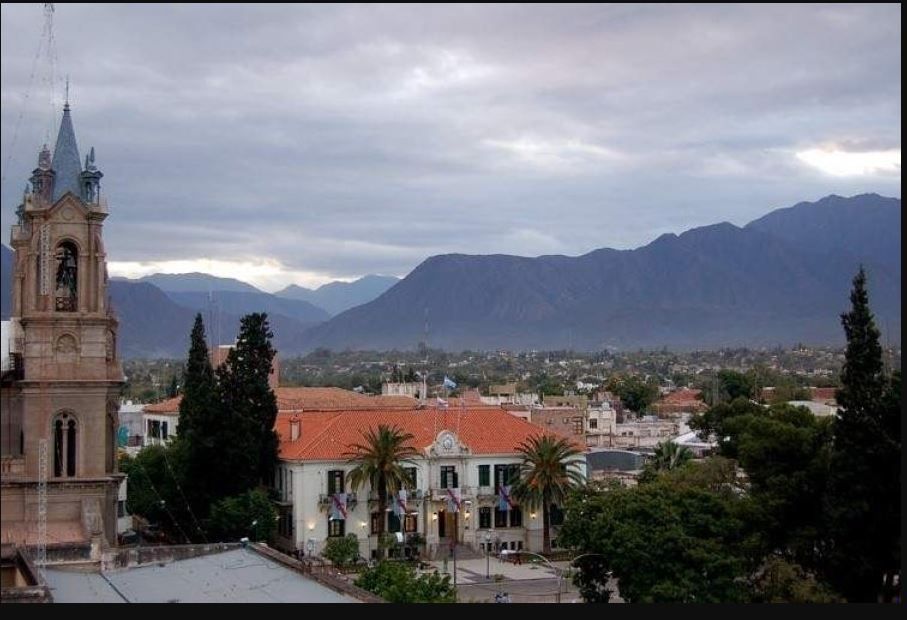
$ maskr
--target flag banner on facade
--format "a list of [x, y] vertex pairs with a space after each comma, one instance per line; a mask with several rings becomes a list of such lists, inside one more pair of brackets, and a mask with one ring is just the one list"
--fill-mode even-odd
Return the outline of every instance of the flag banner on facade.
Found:
[[396, 516], [401, 517], [406, 514], [407, 510], [406, 504], [407, 502], [407, 490], [401, 489], [398, 493], [393, 503], [394, 512]]
[[509, 485], [499, 485], [498, 488], [499, 493], [498, 502], [498, 510], [505, 511], [512, 509], [514, 505], [511, 499], [511, 493], [512, 487]]
[[443, 387], [449, 389], [456, 389], [457, 387], [457, 383], [453, 381], [446, 376], [445, 375], [443, 383]]
[[347, 493], [335, 493], [332, 497], [330, 520], [346, 520], [347, 516]]
[[447, 498], [447, 511], [456, 513], [460, 511], [461, 500], [460, 488], [446, 488]]

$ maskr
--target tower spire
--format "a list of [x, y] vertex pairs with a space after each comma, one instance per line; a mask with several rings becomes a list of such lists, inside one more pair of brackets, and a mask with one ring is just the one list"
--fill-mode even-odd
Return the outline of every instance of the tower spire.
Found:
[[52, 160], [52, 168], [56, 174], [52, 201], [56, 203], [68, 190], [76, 196], [81, 196], [81, 184], [80, 179], [82, 171], [81, 162], [71, 117], [67, 93], [67, 98]]

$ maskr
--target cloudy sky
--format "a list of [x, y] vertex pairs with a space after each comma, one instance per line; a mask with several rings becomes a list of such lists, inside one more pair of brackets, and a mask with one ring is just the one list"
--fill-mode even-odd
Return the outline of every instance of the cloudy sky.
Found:
[[828, 195], [873, 192], [900, 197], [901, 71], [901, 10], [899, 5], [764, 6], [530, 6], [58, 5], [54, 16], [56, 55], [54, 81], [42, 50], [43, 5], [2, 5], [2, 241], [7, 243], [13, 213], [46, 134], [56, 135], [66, 73], [70, 75], [73, 117], [82, 157], [94, 145], [111, 211], [105, 232], [112, 276], [196, 270], [243, 278], [271, 291], [293, 282], [308, 286], [375, 273], [403, 276], [427, 257], [438, 253], [581, 254], [600, 247], [634, 248], [667, 233], [726, 220], [741, 225], [771, 210]]

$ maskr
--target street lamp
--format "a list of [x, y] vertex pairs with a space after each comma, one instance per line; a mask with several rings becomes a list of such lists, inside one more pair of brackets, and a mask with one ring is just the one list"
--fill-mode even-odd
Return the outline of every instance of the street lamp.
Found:
[[486, 579], [490, 579], [490, 546], [491, 536], [490, 532], [486, 532], [484, 539], [485, 539], [486, 561]]
[[557, 586], [556, 602], [561, 603], [561, 592], [562, 586], [565, 581], [562, 572], [552, 564], [550, 560], [544, 556], [536, 553], [521, 550], [514, 553], [526, 554], [537, 557], [544, 561], [555, 573], [558, 581]]

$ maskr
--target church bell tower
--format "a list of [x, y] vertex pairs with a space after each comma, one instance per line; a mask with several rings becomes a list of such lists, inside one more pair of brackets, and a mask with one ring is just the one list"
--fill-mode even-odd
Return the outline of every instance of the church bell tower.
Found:
[[11, 246], [15, 252], [12, 282], [2, 283], [12, 287], [10, 361], [2, 379], [2, 516], [0, 520], [1, 541], [38, 546], [39, 487], [43, 471], [46, 475], [46, 542], [48, 559], [52, 559], [58, 546], [71, 556], [96, 559], [105, 547], [116, 545], [117, 494], [122, 475], [118, 473], [116, 447], [118, 402], [124, 375], [117, 354], [117, 321], [108, 303], [108, 280], [102, 231], [109, 209], [100, 189], [102, 174], [96, 166], [93, 147], [82, 167], [70, 110], [67, 101], [52, 157], [46, 145], [41, 151], [11, 233]]

